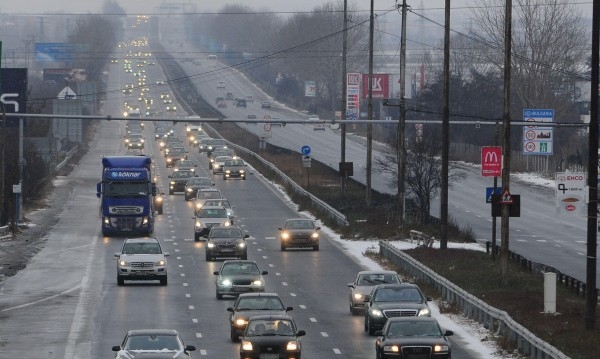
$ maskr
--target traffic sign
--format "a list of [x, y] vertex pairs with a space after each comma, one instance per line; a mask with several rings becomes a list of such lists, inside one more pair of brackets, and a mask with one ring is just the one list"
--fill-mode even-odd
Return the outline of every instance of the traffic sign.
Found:
[[269, 123], [265, 123], [263, 127], [264, 127], [264, 131], [271, 131], [271, 124]]
[[[486, 187], [486, 203], [492, 203], [492, 199], [493, 195], [498, 195], [498, 196], [502, 194], [502, 189], [499, 187]], [[494, 190], [495, 188], [495, 192]]]
[[302, 162], [304, 167], [309, 168], [311, 167], [311, 157], [308, 155], [303, 155], [302, 158]]
[[503, 205], [509, 205], [513, 203], [513, 199], [508, 189], [505, 189], [500, 199], [500, 204]]
[[523, 138], [522, 136], [523, 150], [523, 154], [546, 155], [553, 155], [553, 129], [554, 128], [542, 125], [545, 123], [550, 123], [554, 122], [554, 109], [523, 109], [523, 121], [532, 123], [532, 125], [523, 126]]
[[565, 172], [556, 172], [556, 202], [559, 213], [563, 214], [576, 215], [581, 214], [585, 205], [585, 198], [586, 176], [586, 172], [575, 172], [565, 171]]
[[306, 156], [310, 155], [311, 151], [311, 148], [307, 145], [303, 145], [301, 149], [301, 153], [305, 156]]

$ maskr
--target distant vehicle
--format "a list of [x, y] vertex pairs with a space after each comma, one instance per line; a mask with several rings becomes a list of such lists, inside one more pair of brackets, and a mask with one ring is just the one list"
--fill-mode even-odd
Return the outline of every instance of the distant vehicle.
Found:
[[176, 192], [180, 192], [184, 191], [186, 182], [192, 178], [196, 176], [195, 173], [189, 170], [181, 170], [176, 172], [173, 172], [173, 174], [168, 176], [170, 180], [169, 195], [173, 195]]
[[367, 271], [359, 271], [354, 282], [347, 284], [350, 289], [349, 298], [349, 309], [351, 314], [356, 314], [365, 307], [365, 302], [364, 300], [365, 296], [369, 294], [375, 285], [401, 283], [399, 275], [395, 271], [379, 270], [371, 270]]
[[220, 102], [225, 100], [224, 97], [218, 96], [220, 97], [216, 97], [215, 102], [217, 104]]
[[254, 101], [253, 96], [249, 95], [247, 96], [246, 97], [246, 101], [250, 103], [253, 103]]
[[289, 219], [285, 221], [283, 227], [279, 227], [279, 235], [281, 251], [284, 251], [291, 247], [310, 247], [315, 251], [319, 251], [319, 232], [320, 228], [312, 219], [298, 218], [293, 219]]
[[293, 310], [293, 307], [285, 307], [278, 295], [275, 293], [244, 293], [239, 296], [233, 306], [226, 309], [231, 313], [229, 319], [231, 329], [230, 339], [234, 342], [238, 341], [240, 336], [243, 335], [249, 319], [255, 315], [265, 315], [269, 314], [276, 315], [281, 315], [285, 314], [289, 311]]
[[[170, 148], [168, 153], [165, 157], [166, 163], [166, 167], [169, 168], [174, 166], [176, 162], [182, 160], [186, 160], [187, 158], [187, 150], [183, 147], [174, 147]], [[190, 170], [193, 174], [196, 170], [190, 169]]]
[[231, 226], [232, 224], [230, 217], [225, 209], [226, 208], [215, 206], [205, 206], [200, 210], [196, 213], [195, 217], [194, 232], [194, 240], [199, 241], [201, 237], [203, 237], [208, 234], [212, 227], [217, 226]]
[[236, 107], [241, 107], [246, 108], [246, 100], [244, 99], [237, 99], [236, 103]]
[[227, 92], [226, 96], [225, 96], [227, 100], [234, 100], [234, 97], [232, 92]]
[[218, 277], [215, 282], [216, 286], [216, 299], [222, 299], [224, 295], [237, 296], [243, 293], [258, 292], [265, 292], [265, 281], [263, 276], [269, 273], [266, 271], [260, 271], [255, 261], [249, 260], [225, 260], [219, 271], [212, 272]]
[[120, 252], [113, 254], [117, 259], [117, 282], [119, 286], [125, 285], [125, 280], [159, 280], [161, 285], [167, 285], [167, 263], [166, 258], [170, 253], [163, 252], [160, 244], [158, 240], [154, 238], [129, 238], [124, 241]]
[[197, 349], [191, 345], [185, 345], [180, 335], [176, 330], [155, 329], [145, 329], [143, 330], [130, 330], [120, 345], [112, 347], [112, 351], [116, 352], [115, 359], [147, 358], [151, 357], [156, 358], [185, 359], [191, 359], [191, 352]]
[[226, 88], [225, 82], [223, 81], [219, 81], [218, 80], [217, 85], [216, 87], [219, 88]]
[[210, 199], [220, 199], [224, 198], [221, 192], [218, 188], [208, 188], [204, 189], [199, 189], [196, 193], [194, 204], [194, 209], [196, 213], [201, 210], [204, 206], [206, 201]]
[[262, 109], [266, 108], [270, 109], [271, 107], [271, 103], [268, 101], [263, 101], [261, 104], [261, 108], [264, 108]]
[[382, 359], [399, 358], [399, 353], [402, 353], [402, 357], [421, 357], [422, 353], [428, 353], [427, 356], [432, 358], [447, 359], [451, 358], [451, 343], [447, 337], [452, 336], [454, 332], [447, 330], [443, 332], [436, 319], [429, 317], [395, 317], [389, 319], [382, 330], [375, 333], [378, 337], [375, 344], [376, 357]]
[[226, 161], [232, 159], [232, 157], [230, 156], [216, 156], [214, 161], [212, 164], [212, 170], [213, 174], [215, 174], [222, 173], [224, 164]]
[[202, 189], [210, 188], [215, 185], [210, 178], [206, 177], [195, 177], [188, 180], [185, 186], [184, 193], [185, 197], [183, 198], [187, 201], [193, 198], [196, 198], [197, 192]]
[[210, 67], [217, 67], [217, 60], [218, 60], [216, 55], [212, 54], [210, 55], [208, 55], [207, 59]]
[[248, 114], [247, 117], [249, 119], [255, 119], [257, 118], [255, 114]]
[[240, 158], [235, 157], [231, 159], [224, 162], [222, 172], [223, 170], [223, 179], [225, 180], [236, 177], [243, 179], [241, 180], [246, 180], [246, 165], [244, 161]]

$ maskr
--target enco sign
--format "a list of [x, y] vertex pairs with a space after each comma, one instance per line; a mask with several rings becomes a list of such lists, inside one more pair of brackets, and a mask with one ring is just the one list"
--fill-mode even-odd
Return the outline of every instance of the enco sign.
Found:
[[[18, 113], [19, 111], [19, 103], [15, 100], [9, 100], [12, 98], [18, 98], [20, 94], [16, 93], [5, 93], [1, 95], [0, 96], [0, 101], [3, 105], [7, 106], [8, 105], [12, 105], [14, 111], [11, 112]], [[8, 108], [5, 107], [4, 111], [10, 112]]]

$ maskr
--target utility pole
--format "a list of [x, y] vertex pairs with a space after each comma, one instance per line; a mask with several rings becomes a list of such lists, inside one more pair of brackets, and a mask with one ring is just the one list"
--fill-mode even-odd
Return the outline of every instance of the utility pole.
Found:
[[[342, 107], [341, 112], [342, 120], [346, 121], [347, 99], [347, 20], [347, 0], [344, 0], [343, 29], [342, 69]], [[342, 203], [344, 203], [346, 180], [346, 169], [345, 165], [346, 159], [346, 126], [345, 122], [341, 124], [341, 154], [340, 161], [344, 169], [340, 174], [340, 192]]]
[[[510, 90], [511, 68], [511, 51], [512, 29], [512, 0], [506, 0], [505, 10], [504, 39], [505, 54], [504, 55], [504, 77], [503, 82], [504, 86], [503, 107], [503, 122], [504, 126], [503, 141], [503, 157], [502, 180], [502, 190], [503, 194], [510, 191], [510, 125], [511, 121], [510, 106]], [[502, 285], [507, 287], [509, 280], [508, 281], [509, 251], [509, 205], [502, 205], [501, 216], [501, 244], [502, 248], [500, 257], [501, 277]]]
[[371, 186], [372, 188], [371, 179], [372, 157], [372, 124], [370, 123], [373, 119], [372, 89], [373, 64], [374, 34], [374, 0], [371, 0], [370, 5], [370, 16], [369, 39], [369, 54], [368, 77], [368, 117], [369, 123], [367, 125], [367, 152], [366, 175], [366, 187], [365, 200], [367, 208], [371, 208]]
[[589, 196], [587, 230], [586, 296], [586, 306], [585, 325], [586, 329], [591, 330], [595, 329], [596, 306], [598, 301], [596, 283], [597, 240], [598, 194], [597, 182], [598, 178], [598, 160], [599, 128], [598, 117], [599, 93], [598, 89], [600, 70], [600, 56], [599, 52], [600, 48], [600, 4], [597, 0], [593, 2], [592, 36], [591, 73], [591, 94], [590, 113], [589, 136], [588, 175]]
[[440, 249], [444, 250], [447, 249], [448, 235], [448, 190], [449, 182], [448, 178], [449, 174], [449, 102], [450, 80], [450, 50], [450, 0], [445, 0], [445, 14], [444, 37], [444, 53], [443, 68], [444, 75], [443, 84], [443, 108], [442, 131], [442, 161], [441, 176], [440, 211], [440, 224], [441, 228]]
[[399, 111], [399, 119], [397, 135], [397, 147], [398, 169], [397, 187], [398, 189], [398, 210], [399, 216], [398, 220], [401, 228], [404, 224], [405, 210], [405, 183], [406, 161], [405, 125], [406, 115], [405, 93], [406, 45], [406, 32], [407, 10], [406, 0], [403, 0], [402, 5], [402, 19], [400, 53], [400, 68], [399, 91], [400, 102]]

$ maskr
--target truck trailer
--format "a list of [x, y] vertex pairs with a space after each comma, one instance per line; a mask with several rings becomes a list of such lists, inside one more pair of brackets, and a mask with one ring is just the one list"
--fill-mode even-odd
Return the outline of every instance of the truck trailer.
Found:
[[106, 236], [113, 235], [127, 235], [132, 234], [149, 235], [153, 232], [154, 226], [155, 205], [154, 199], [157, 194], [156, 184], [152, 182], [152, 159], [147, 156], [104, 156], [102, 160], [102, 181], [97, 184], [97, 197], [101, 199], [100, 207], [102, 226], [102, 234]]

